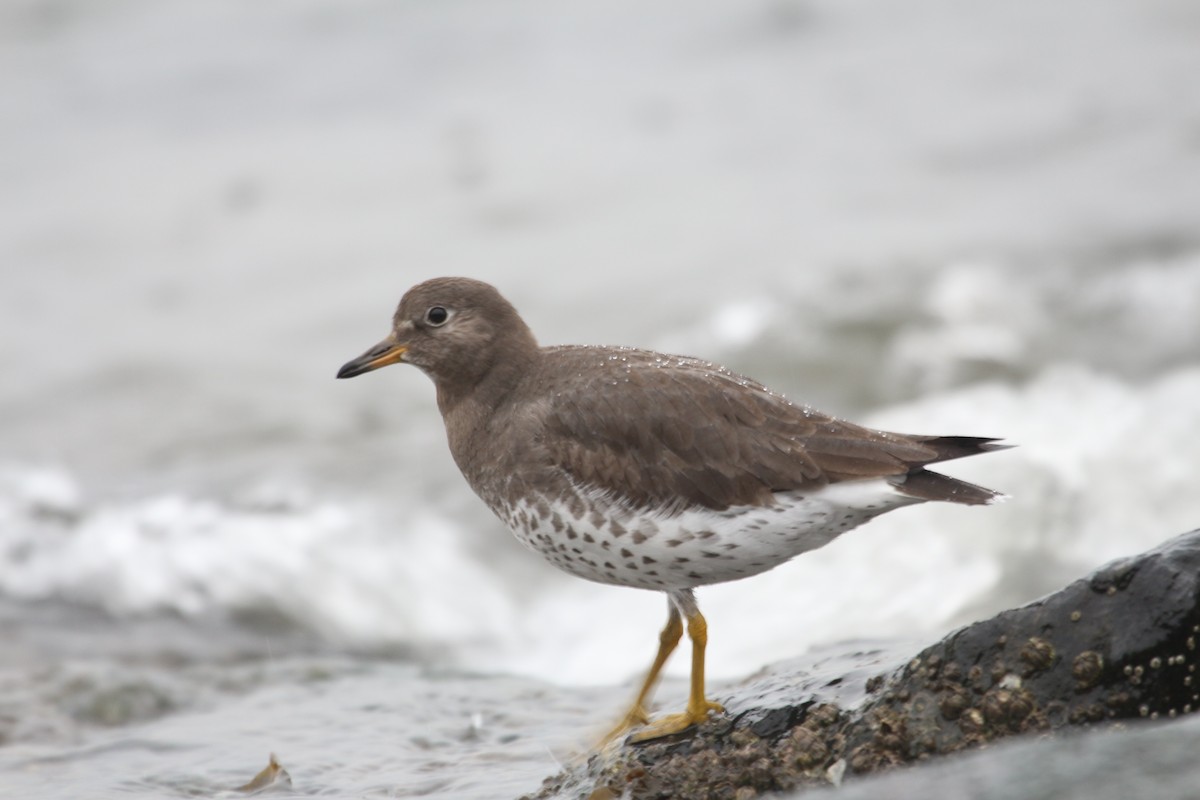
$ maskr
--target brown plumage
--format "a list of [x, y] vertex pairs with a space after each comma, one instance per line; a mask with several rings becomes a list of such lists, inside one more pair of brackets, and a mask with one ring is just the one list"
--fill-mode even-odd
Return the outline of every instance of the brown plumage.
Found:
[[792, 403], [764, 386], [708, 362], [633, 349], [560, 347], [543, 349], [539, 380], [529, 382], [547, 395], [542, 416], [528, 425], [542, 430], [548, 457], [581, 483], [599, 487], [637, 507], [696, 506], [717, 510], [739, 505], [771, 505], [778, 492], [810, 490], [830, 483], [871, 478], [889, 478], [904, 493], [910, 477], [921, 476], [918, 498], [973, 504], [990, 502], [996, 493], [924, 469], [925, 465], [994, 449], [993, 438], [905, 436], [865, 428]]
[[904, 435], [865, 428], [795, 404], [757, 382], [700, 359], [616, 347], [540, 347], [514, 308], [490, 285], [461, 277], [423, 282], [403, 296], [387, 339], [341, 369], [337, 377], [351, 377], [390, 363], [405, 362], [420, 368], [433, 378], [453, 457], [471, 486], [522, 541], [568, 572], [597, 581], [667, 591], [672, 606], [659, 657], [624, 725], [646, 721], [644, 704], [662, 661], [679, 637], [686, 616], [694, 645], [693, 690], [688, 712], [654, 726], [650, 735], [664, 735], [701, 720], [716, 706], [703, 698], [704, 623], [690, 590], [695, 586], [743, 577], [773, 567], [889, 509], [930, 499], [972, 505], [992, 503], [997, 493], [926, 469], [928, 465], [1004, 447], [991, 438]]

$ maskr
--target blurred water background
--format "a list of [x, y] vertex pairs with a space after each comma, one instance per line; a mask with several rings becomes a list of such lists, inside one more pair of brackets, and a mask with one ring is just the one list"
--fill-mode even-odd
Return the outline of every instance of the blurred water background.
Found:
[[1141, 551], [1200, 522], [1200, 6], [1190, 0], [915, 0], [659, 2], [220, 0], [7, 0], [0, 9], [0, 796], [28, 797], [194, 796], [242, 784], [277, 751], [300, 794], [488, 798], [528, 792], [610, 719], [651, 656], [664, 605], [660, 595], [581, 583], [523, 551], [466, 487], [449, 457], [428, 379], [402, 367], [339, 383], [335, 369], [384, 335], [397, 298], [416, 281], [453, 273], [491, 281], [517, 305], [543, 343], [629, 344], [712, 358], [825, 411], [899, 431], [1004, 436], [1021, 448], [948, 466], [948, 472], [1012, 494], [1001, 507], [904, 509], [765, 576], [700, 592], [710, 626], [709, 667], [718, 687], [774, 661], [867, 636], [922, 640], [1052, 590], [1111, 558]]

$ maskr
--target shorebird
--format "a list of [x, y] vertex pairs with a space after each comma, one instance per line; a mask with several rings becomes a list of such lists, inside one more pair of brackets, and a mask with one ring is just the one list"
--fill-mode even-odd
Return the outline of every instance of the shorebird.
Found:
[[[401, 298], [389, 336], [338, 371], [338, 378], [353, 377], [396, 362], [414, 365], [433, 379], [453, 458], [472, 489], [523, 543], [569, 574], [597, 582], [665, 592], [669, 612], [654, 661], [631, 706], [605, 740], [640, 726], [635, 741], [678, 733], [724, 709], [706, 696], [704, 675], [707, 625], [693, 594], [696, 587], [753, 576], [826, 544], [847, 531], [887, 511], [929, 500], [979, 506], [997, 500], [998, 493], [927, 469], [928, 465], [1005, 447], [990, 437], [902, 435], [859, 426], [792, 402], [758, 382], [704, 360], [623, 347], [587, 346], [541, 347], [514, 307], [491, 285], [467, 278], [439, 278], [416, 285]], [[664, 664], [683, 636], [685, 626], [693, 648], [687, 709], [651, 722], [646, 706]]]

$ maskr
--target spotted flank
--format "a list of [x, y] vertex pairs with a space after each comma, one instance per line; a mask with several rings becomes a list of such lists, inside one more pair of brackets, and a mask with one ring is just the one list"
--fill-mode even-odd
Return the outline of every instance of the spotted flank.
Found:
[[721, 512], [696, 507], [673, 514], [637, 511], [603, 499], [598, 491], [582, 505], [555, 500], [522, 501], [497, 512], [522, 543], [568, 573], [597, 582], [647, 589], [689, 588], [739, 579], [769, 570], [801, 554], [826, 545], [841, 534], [886, 511], [922, 501], [902, 493], [883, 479], [821, 487], [805, 493], [785, 492], [775, 495], [776, 502], [769, 506], [733, 506]]

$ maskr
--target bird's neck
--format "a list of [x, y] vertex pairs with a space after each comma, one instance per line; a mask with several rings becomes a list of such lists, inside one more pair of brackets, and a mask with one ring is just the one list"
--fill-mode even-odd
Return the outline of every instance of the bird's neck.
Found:
[[528, 342], [520, 341], [517, 346], [509, 347], [490, 361], [489, 369], [472, 380], [436, 381], [438, 406], [449, 429], [455, 427], [464, 430], [474, 430], [493, 416], [499, 408], [509, 401], [522, 382], [536, 370], [542, 352], [530, 336]]
[[513, 418], [505, 412], [521, 393], [521, 382], [537, 369], [540, 353], [535, 346], [532, 351], [496, 364], [478, 383], [471, 387], [438, 385], [437, 398], [445, 426], [449, 448], [456, 463], [475, 491], [482, 494], [488, 477], [486, 465], [494, 463], [502, 454], [496, 451], [502, 440], [495, 434]]

